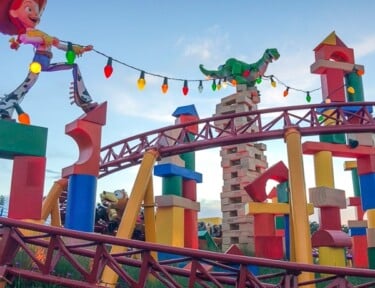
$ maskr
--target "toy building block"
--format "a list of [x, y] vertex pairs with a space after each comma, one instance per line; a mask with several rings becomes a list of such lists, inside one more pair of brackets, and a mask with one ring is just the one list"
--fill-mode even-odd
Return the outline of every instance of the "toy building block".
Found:
[[[358, 175], [368, 174], [371, 173], [375, 173], [375, 156], [374, 154], [371, 154], [367, 155], [357, 158], [357, 167]], [[375, 148], [370, 148], [373, 149]]]
[[367, 247], [368, 247], [366, 234], [361, 236], [352, 236], [352, 244], [353, 242], [352, 248], [353, 266], [356, 268], [368, 268], [369, 264], [368, 259]]
[[47, 139], [47, 129], [42, 127], [21, 124], [11, 121], [0, 121], [0, 157], [7, 159], [12, 159], [17, 156], [38, 156], [43, 157], [46, 155]]
[[355, 228], [362, 227], [367, 228], [367, 220], [349, 220], [348, 223], [348, 228]]
[[266, 186], [267, 181], [271, 179], [280, 182], [284, 182], [288, 180], [288, 173], [289, 173], [288, 169], [282, 161], [280, 161], [268, 169], [251, 183], [244, 187], [245, 190], [253, 200], [259, 202], [263, 202], [267, 199]]
[[200, 211], [200, 205], [199, 203], [186, 198], [173, 195], [161, 195], [155, 197], [155, 201], [158, 207], [179, 207], [192, 210], [199, 211]]
[[326, 207], [335, 207], [343, 209], [347, 208], [346, 204], [345, 191], [340, 189], [333, 188], [327, 187], [316, 187], [314, 188], [310, 188], [309, 191], [309, 197], [310, 201], [314, 206], [315, 207], [319, 208]]
[[341, 230], [341, 219], [340, 212], [339, 208], [335, 207], [325, 207], [321, 209], [320, 210], [319, 219], [320, 225], [320, 229], [327, 230]]
[[339, 247], [343, 248], [348, 247], [350, 248], [352, 245], [351, 239], [348, 234], [340, 230], [324, 230], [320, 229], [313, 234], [311, 239], [312, 243], [312, 247]]
[[74, 174], [82, 174], [91, 175], [97, 177], [99, 174], [100, 152], [101, 146], [101, 133], [102, 127], [106, 122], [106, 110], [107, 106], [105, 102], [79, 119], [74, 121], [71, 123], [66, 125], [65, 129], [65, 133], [73, 138], [76, 142], [79, 148], [79, 158], [77, 162], [70, 166], [63, 169], [62, 173], [62, 177], [66, 178]]
[[[181, 124], [185, 123], [192, 122], [199, 120], [199, 116], [196, 110], [194, 105], [189, 105], [185, 106], [179, 107], [173, 112], [172, 116], [176, 117], [175, 125], [176, 124]], [[188, 126], [187, 129], [190, 133], [197, 134], [198, 132], [198, 125], [196, 124], [194, 125]]]
[[365, 174], [359, 176], [360, 180], [361, 200], [363, 210], [365, 211], [369, 209], [374, 209], [375, 207], [375, 200], [374, 193], [373, 189], [375, 181], [375, 172], [371, 173]]
[[373, 147], [374, 145], [375, 147], [375, 134], [371, 133], [348, 133], [348, 139], [352, 139], [358, 141], [359, 146], [360, 145]]
[[15, 156], [13, 162], [13, 167], [9, 205], [8, 217], [14, 219], [27, 219], [40, 220], [41, 218], [42, 200], [43, 196], [46, 159], [45, 157], [28, 156]]
[[340, 144], [335, 144], [323, 142], [306, 141], [302, 145], [303, 153], [305, 154], [312, 155], [322, 151], [328, 151], [332, 152], [332, 156], [337, 157], [354, 158], [358, 158], [374, 154], [374, 151], [372, 147], [364, 146], [359, 146], [354, 149], [350, 148], [348, 145]]
[[255, 236], [255, 256], [258, 257], [266, 258], [271, 259], [282, 259], [283, 257], [283, 238], [280, 236]]
[[162, 164], [154, 166], [154, 175], [162, 177], [180, 176], [184, 179], [194, 180], [198, 183], [202, 183], [202, 174], [173, 164], [167, 163], [166, 164]]

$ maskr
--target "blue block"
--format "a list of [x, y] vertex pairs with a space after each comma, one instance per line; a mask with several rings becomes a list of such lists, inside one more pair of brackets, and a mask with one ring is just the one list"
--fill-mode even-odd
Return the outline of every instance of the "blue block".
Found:
[[375, 209], [375, 193], [374, 189], [375, 185], [375, 173], [373, 172], [371, 173], [370, 173], [359, 175], [360, 191], [361, 195], [362, 207], [364, 211], [368, 210], [369, 209]]
[[165, 177], [176, 176], [180, 176], [185, 179], [190, 180], [194, 180], [198, 183], [202, 183], [202, 174], [176, 165], [171, 163], [165, 163], [167, 164], [162, 164], [154, 166], [154, 175], [156, 176]]
[[366, 232], [367, 228], [365, 227], [351, 227], [353, 228], [349, 228], [349, 236], [359, 236], [366, 235]]
[[95, 213], [96, 203], [95, 205], [96, 197], [96, 186], [97, 180], [95, 176], [82, 174], [74, 174], [69, 177], [67, 205], [65, 223], [65, 228], [79, 231], [88, 232], [94, 232]]
[[178, 107], [173, 113], [172, 116], [176, 117], [176, 118], [182, 115], [190, 115], [194, 116], [199, 117], [198, 113], [197, 112], [194, 104], [192, 104], [190, 105]]

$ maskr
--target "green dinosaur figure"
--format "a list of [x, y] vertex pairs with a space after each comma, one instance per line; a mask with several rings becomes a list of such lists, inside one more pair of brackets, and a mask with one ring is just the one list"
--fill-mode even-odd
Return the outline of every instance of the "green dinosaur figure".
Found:
[[207, 76], [213, 79], [220, 79], [228, 81], [233, 83], [234, 79], [236, 84], [245, 84], [249, 87], [254, 87], [256, 83], [256, 79], [264, 75], [268, 65], [270, 63], [274, 60], [277, 60], [280, 56], [279, 52], [274, 48], [269, 48], [271, 49], [266, 49], [262, 57], [256, 62], [252, 64], [248, 64], [242, 61], [232, 58], [228, 59], [224, 64], [219, 66], [217, 70], [206, 70], [201, 63], [199, 67], [202, 73]]

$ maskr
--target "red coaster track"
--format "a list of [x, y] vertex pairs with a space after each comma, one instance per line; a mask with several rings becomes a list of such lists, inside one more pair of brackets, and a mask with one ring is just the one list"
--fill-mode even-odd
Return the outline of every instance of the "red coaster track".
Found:
[[[18, 276], [29, 279], [61, 285], [65, 287], [103, 287], [108, 283], [99, 283], [104, 267], [108, 266], [114, 270], [126, 287], [145, 287], [147, 279], [151, 277], [166, 287], [193, 287], [198, 282], [202, 287], [271, 287], [293, 287], [326, 281], [330, 282], [327, 287], [374, 287], [375, 271], [364, 269], [341, 268], [302, 264], [196, 250], [164, 246], [156, 244], [123, 239], [107, 236], [73, 231], [60, 228], [38, 225], [0, 217], [0, 285]], [[308, 105], [277, 108], [213, 117], [179, 125], [170, 126], [124, 139], [101, 148], [100, 178], [131, 166], [139, 164], [145, 151], [149, 149], [156, 149], [162, 157], [193, 151], [239, 143], [282, 138], [288, 128], [297, 128], [303, 136], [337, 133], [375, 132], [375, 123], [371, 113], [375, 102], [357, 102], [353, 103]], [[73, 270], [81, 276], [77, 280], [69, 279], [69, 275], [56, 275], [54, 269], [61, 258], [66, 259]], [[297, 276], [301, 271], [333, 275], [325, 279], [319, 279], [306, 283], [298, 283]], [[248, 269], [248, 265], [278, 268], [280, 272], [273, 275], [254, 276]], [[17, 252], [23, 252], [32, 264], [33, 269], [18, 268], [14, 258]], [[347, 281], [346, 276], [372, 277], [371, 283], [354, 286]], [[177, 259], [156, 262], [152, 256], [154, 252], [169, 253], [179, 255]], [[110, 254], [108, 247], [114, 245], [128, 247], [128, 252], [117, 254]], [[197, 123], [199, 128], [193, 139], [187, 136], [189, 132], [188, 127]], [[76, 258], [83, 257], [89, 260], [90, 265], [86, 268]], [[238, 118], [246, 118], [247, 124], [238, 127], [235, 123]], [[137, 278], [129, 273], [129, 267], [136, 267], [138, 272]], [[176, 282], [175, 275], [186, 279], [185, 285]], [[268, 284], [265, 279], [276, 278], [277, 284]], [[34, 231], [31, 236], [24, 231]], [[35, 255], [38, 248], [39, 256]], [[324, 117], [320, 116], [325, 111]]]
[[[105, 146], [101, 150], [100, 177], [102, 177], [140, 163], [144, 152], [149, 149], [156, 149], [162, 157], [188, 152], [229, 145], [264, 140], [283, 138], [286, 128], [297, 127], [302, 136], [337, 133], [375, 132], [375, 121], [371, 114], [375, 102], [351, 102], [349, 103], [321, 104], [281, 107], [226, 115], [208, 118], [193, 122], [166, 127], [130, 137]], [[198, 124], [198, 131], [193, 139], [188, 137], [188, 127], [194, 124]], [[248, 120], [246, 124], [241, 126], [235, 125], [237, 119], [244, 119]], [[177, 137], [173, 137], [171, 132], [177, 129], [180, 130]], [[328, 126], [327, 122], [335, 121]], [[326, 111], [323, 118], [321, 112]]]

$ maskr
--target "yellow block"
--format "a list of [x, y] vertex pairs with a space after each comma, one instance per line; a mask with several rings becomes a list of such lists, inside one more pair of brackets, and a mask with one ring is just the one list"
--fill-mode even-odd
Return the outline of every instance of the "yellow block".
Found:
[[344, 170], [346, 171], [350, 170], [358, 168], [357, 167], [357, 161], [345, 161], [344, 164]]
[[370, 209], [366, 211], [367, 217], [368, 228], [375, 228], [375, 209]]
[[315, 154], [314, 155], [314, 160], [315, 178], [316, 186], [318, 187], [323, 186], [333, 188], [334, 186], [334, 176], [333, 167], [332, 156], [332, 152], [328, 151], [322, 151]]
[[345, 267], [346, 265], [346, 261], [345, 252], [344, 248], [326, 247], [320, 247], [318, 248], [319, 254], [319, 264], [322, 265], [332, 266]]
[[178, 207], [171, 207], [161, 208], [159, 207], [156, 214], [156, 230], [160, 232], [156, 234], [157, 243], [179, 247], [184, 247], [184, 208]]
[[209, 217], [207, 218], [201, 218], [197, 221], [200, 222], [202, 222], [209, 223], [213, 225], [218, 225], [222, 224], [222, 218], [220, 217]]
[[[247, 202], [245, 208], [245, 213], [246, 215], [251, 214], [273, 214], [277, 215], [280, 214], [284, 214], [288, 215], [290, 212], [290, 208], [289, 204], [285, 203], [267, 203], [251, 202]], [[313, 204], [309, 203], [307, 203], [307, 211], [309, 215], [313, 215], [314, 213], [314, 208]]]

